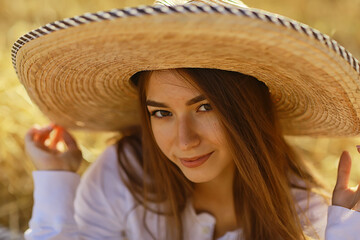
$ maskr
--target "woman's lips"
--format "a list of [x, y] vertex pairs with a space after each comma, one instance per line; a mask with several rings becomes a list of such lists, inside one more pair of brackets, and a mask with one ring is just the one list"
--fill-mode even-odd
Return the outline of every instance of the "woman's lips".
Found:
[[179, 158], [180, 162], [186, 167], [190, 168], [194, 168], [199, 166], [203, 164], [212, 154], [214, 152], [210, 152], [210, 153], [204, 155], [191, 158]]

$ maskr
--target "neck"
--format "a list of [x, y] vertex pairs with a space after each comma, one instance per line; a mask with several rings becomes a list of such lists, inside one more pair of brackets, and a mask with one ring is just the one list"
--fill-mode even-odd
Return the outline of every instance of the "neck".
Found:
[[193, 197], [195, 207], [200, 206], [208, 205], [217, 206], [217, 205], [224, 206], [226, 203], [228, 207], [233, 205], [233, 185], [234, 171], [235, 165], [231, 165], [226, 169], [218, 176], [214, 179], [208, 182], [200, 183], [196, 183], [194, 192]]
[[206, 212], [209, 213], [215, 217], [216, 221], [214, 236], [215, 240], [227, 232], [237, 229], [236, 217], [233, 198], [233, 185], [234, 171], [235, 165], [233, 165], [228, 169], [227, 169], [221, 174], [216, 178], [211, 181], [204, 183], [197, 183], [195, 186], [195, 190], [193, 196], [193, 205], [196, 213]]

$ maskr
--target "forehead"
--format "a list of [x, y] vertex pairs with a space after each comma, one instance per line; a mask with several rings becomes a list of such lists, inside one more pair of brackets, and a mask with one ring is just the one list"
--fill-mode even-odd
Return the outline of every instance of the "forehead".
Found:
[[182, 72], [180, 73], [175, 70], [159, 70], [153, 72], [150, 77], [148, 82], [147, 91], [146, 91], [148, 96], [153, 95], [158, 95], [158, 93], [164, 93], [164, 91], [171, 92], [173, 94], [178, 92], [176, 91], [184, 92], [199, 93], [199, 92], [194, 85], [194, 82], [191, 77], [186, 74]]

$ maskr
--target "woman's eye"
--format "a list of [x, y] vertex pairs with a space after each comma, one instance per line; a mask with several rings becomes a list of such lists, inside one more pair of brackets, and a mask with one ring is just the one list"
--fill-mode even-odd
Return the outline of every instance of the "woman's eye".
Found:
[[151, 111], [151, 116], [155, 116], [157, 118], [162, 118], [167, 117], [172, 115], [171, 112], [163, 110], [156, 110], [152, 112]]
[[199, 111], [203, 112], [212, 110], [212, 108], [210, 104], [203, 104], [198, 108], [198, 112]]

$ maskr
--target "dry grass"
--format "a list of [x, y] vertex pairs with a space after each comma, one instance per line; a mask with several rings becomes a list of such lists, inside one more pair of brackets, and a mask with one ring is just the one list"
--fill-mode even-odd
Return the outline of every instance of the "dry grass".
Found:
[[[28, 128], [35, 123], [42, 125], [49, 123], [46, 119], [29, 100], [25, 91], [19, 83], [11, 64], [10, 55], [10, 49], [13, 42], [21, 35], [30, 30], [55, 20], [87, 12], [145, 4], [152, 4], [151, 0], [134, 0], [130, 1], [108, 0], [99, 1], [93, 0], [65, 0], [61, 1], [55, 0], [0, 0], [0, 111], [1, 115], [0, 122], [0, 135], [1, 141], [0, 150], [0, 223], [14, 231], [23, 232], [27, 227], [27, 223], [31, 215], [32, 199], [32, 187], [31, 173], [33, 167], [23, 151], [23, 137]], [[358, 58], [360, 57], [360, 32], [357, 27], [360, 20], [360, 0], [295, 0], [291, 1], [281, 0], [266, 1], [262, 0], [250, 0], [245, 3], [252, 7], [261, 8], [288, 16], [312, 26], [333, 37], [348, 49]], [[342, 149], [349, 150], [355, 159], [353, 167], [352, 184], [358, 182], [360, 174], [360, 166], [355, 146], [360, 143], [360, 138], [340, 139], [291, 138], [290, 141], [300, 148], [303, 155], [309, 158], [323, 175], [329, 184], [333, 185], [335, 181], [337, 161]], [[105, 133], [75, 133], [84, 152], [87, 162], [92, 162], [105, 146], [105, 140], [113, 134]], [[86, 169], [88, 163], [84, 165], [82, 170]]]

